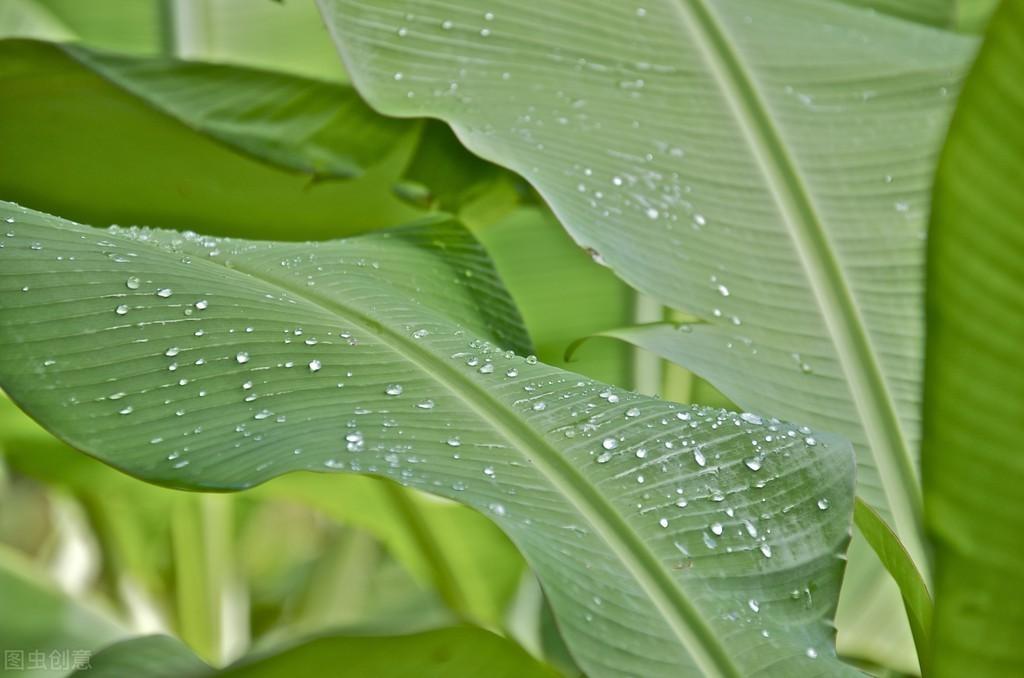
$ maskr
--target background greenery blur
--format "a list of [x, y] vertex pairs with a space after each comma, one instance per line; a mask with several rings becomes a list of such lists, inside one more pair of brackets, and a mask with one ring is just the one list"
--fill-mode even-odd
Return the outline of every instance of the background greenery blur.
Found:
[[[3, 398], [0, 411], [0, 645], [17, 648], [94, 650], [122, 637], [165, 632], [183, 639], [202, 658], [215, 664], [325, 630], [390, 635], [469, 622], [506, 635], [571, 675], [574, 670], [545, 607], [542, 593], [513, 547], [494, 525], [472, 510], [368, 477], [292, 475], [236, 495], [205, 495], [162, 489], [134, 480], [62, 445]], [[373, 152], [355, 177], [315, 176], [275, 167], [213, 140], [119, 88], [42, 41], [71, 41], [114, 53], [167, 56], [265, 69], [321, 80], [351, 94], [342, 67], [312, 2], [117, 0], [6, 0], [0, 4], [0, 150], [0, 193], [5, 199], [94, 225], [139, 224], [258, 239], [296, 240], [337, 238], [400, 224], [439, 210], [457, 213], [488, 248], [524, 316], [542, 362], [565, 366], [564, 351], [573, 341], [619, 325], [663, 319], [663, 309], [644, 300], [574, 245], [533, 191], [517, 177], [466, 153], [443, 124], [405, 120], [394, 144]], [[681, 402], [726, 403], [716, 391], [680, 368], [604, 338], [582, 344], [568, 368], [598, 379]], [[63, 674], [59, 666], [30, 675]]]

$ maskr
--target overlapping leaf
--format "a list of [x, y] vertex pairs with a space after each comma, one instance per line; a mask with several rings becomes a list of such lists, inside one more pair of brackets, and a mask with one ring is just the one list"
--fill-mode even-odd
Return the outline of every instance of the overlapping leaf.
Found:
[[28, 411], [69, 442], [146, 480], [185, 488], [239, 489], [295, 469], [379, 474], [472, 505], [492, 517], [520, 548], [544, 585], [575, 657], [592, 675], [792, 675], [843, 672], [833, 653], [831, 627], [852, 508], [852, 465], [848, 448], [781, 422], [644, 398], [517, 356], [525, 341], [515, 314], [481, 249], [452, 223], [442, 223], [330, 243], [295, 245], [224, 240], [141, 229], [98, 231], [17, 207], [5, 207], [0, 254], [0, 384]]

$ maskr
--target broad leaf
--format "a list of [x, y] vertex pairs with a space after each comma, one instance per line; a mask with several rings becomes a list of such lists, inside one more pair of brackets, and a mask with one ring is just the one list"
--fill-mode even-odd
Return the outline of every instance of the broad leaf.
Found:
[[655, 326], [626, 336], [706, 378], [739, 406], [836, 431], [853, 442], [858, 456], [858, 492], [905, 542], [919, 568], [926, 571], [918, 461], [922, 331], [921, 312], [924, 228], [934, 157], [974, 41], [867, 9], [823, 0], [656, 0], [646, 3], [546, 1], [471, 2], [319, 0], [354, 83], [373, 106], [390, 115], [439, 117], [449, 122], [468, 148], [523, 175], [537, 188], [575, 239], [641, 292], [704, 321], [686, 333]]
[[68, 53], [91, 69], [165, 113], [240, 150], [292, 170], [317, 176], [347, 178], [357, 176], [368, 166], [380, 160], [415, 132], [416, 125], [379, 116], [366, 106], [355, 92], [346, 85], [243, 67], [153, 58], [124, 57], [75, 47], [65, 47]]
[[0, 41], [0, 82], [7, 105], [0, 107], [0, 142], [6, 162], [0, 163], [0, 194], [5, 198], [35, 204], [81, 221], [175, 227], [185, 224], [226, 235], [245, 235], [281, 239], [312, 239], [337, 237], [415, 219], [418, 213], [392, 196], [391, 184], [401, 171], [412, 148], [400, 149], [357, 179], [311, 183], [308, 176], [284, 170], [243, 154], [187, 127], [89, 70], [57, 46], [25, 41]]
[[951, 126], [937, 177], [928, 247], [928, 341], [925, 385], [923, 474], [928, 524], [936, 545], [936, 605], [931, 644], [933, 676], [1004, 676], [1019, 673], [1024, 663], [1024, 646], [1020, 642], [1024, 621], [1024, 493], [1024, 368], [1024, 194], [1020, 191], [1024, 169], [1024, 51], [1020, 37], [1024, 31], [1024, 5], [1013, 0], [1003, 2], [992, 21]]
[[852, 459], [846, 445], [781, 422], [705, 408], [686, 408], [609, 387], [504, 350], [524, 344], [517, 319], [482, 250], [452, 223], [440, 223], [341, 241], [304, 245], [234, 241], [145, 229], [99, 231], [14, 206], [5, 208], [0, 254], [0, 383], [21, 406], [68, 442], [151, 482], [198, 489], [240, 489], [292, 470], [349, 471], [381, 475], [473, 506], [492, 517], [522, 551], [549, 595], [567, 641], [581, 666], [592, 675], [794, 675], [844, 672], [834, 657], [830, 619], [835, 607], [852, 509]]
[[275, 677], [285, 675], [321, 675], [329, 667], [346, 675], [402, 678], [411, 675], [440, 678], [483, 675], [512, 678], [553, 678], [556, 674], [510, 641], [478, 628], [468, 627], [454, 627], [410, 635], [385, 637], [326, 635], [303, 642], [288, 648], [255, 654], [217, 671], [204, 664], [177, 640], [166, 636], [152, 636], [136, 638], [113, 645], [99, 652], [91, 661], [91, 668], [73, 673], [80, 678], [122, 678], [126, 676], [145, 676], [149, 678], [204, 678], [211, 676], [242, 678]]

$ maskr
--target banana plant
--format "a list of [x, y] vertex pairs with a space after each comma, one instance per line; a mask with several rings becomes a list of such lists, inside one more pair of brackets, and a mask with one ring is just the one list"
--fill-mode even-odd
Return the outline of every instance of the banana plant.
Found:
[[[962, 33], [984, 27], [991, 2], [663, 0], [632, 5], [551, 3], [318, 0], [356, 90], [340, 79], [21, 41], [0, 43], [9, 58], [0, 78], [30, 97], [41, 95], [26, 74], [76, 78], [88, 92], [119, 102], [118, 115], [185, 138], [211, 138], [226, 166], [244, 160], [269, 188], [311, 179], [341, 192], [295, 214], [321, 230], [328, 210], [344, 210], [355, 233], [380, 227], [344, 203], [372, 182], [400, 197], [383, 221], [425, 210], [436, 216], [370, 235], [313, 243], [253, 241], [137, 227], [99, 230], [6, 202], [0, 251], [0, 385], [27, 412], [72, 446], [149, 483], [200, 491], [244, 490], [293, 471], [372, 474], [473, 507], [504, 530], [537, 576], [574, 663], [589, 675], [853, 675], [834, 649], [837, 624], [844, 655], [931, 675], [956, 675], [970, 665], [995, 676], [1014, 672], [1020, 601], [993, 602], [1001, 581], [1012, 580], [1018, 507], [1013, 498], [1016, 382], [997, 376], [1018, 358], [1012, 333], [977, 333], [961, 310], [979, 296], [994, 300], [989, 314], [1018, 316], [1012, 178], [1018, 170], [1014, 36], [1022, 18], [1009, 2], [996, 14], [956, 115], [932, 196], [937, 153], [978, 40]], [[694, 370], [746, 411], [676, 405], [545, 365], [533, 357], [531, 308], [551, 300], [527, 290], [540, 268], [531, 226], [546, 222], [533, 194], [499, 165], [525, 178], [581, 247], [649, 301], [630, 311], [628, 287], [592, 277], [617, 299], [603, 319], [549, 330], [561, 344], [541, 347], [546, 361], [592, 334], [624, 341]], [[461, 659], [436, 670], [466, 672], [488, 652], [521, 674], [548, 672], [493, 635], [456, 626], [432, 635], [315, 641], [228, 667], [240, 676], [290, 671], [338, 656], [375, 656], [373, 647], [409, 647], [413, 663], [427, 670], [431, 653], [455, 652]], [[446, 559], [430, 536], [431, 505], [394, 487], [406, 523], [368, 519], [464, 620], [492, 624], [500, 613], [486, 593], [470, 606], [447, 570], [478, 566]], [[213, 670], [172, 638], [132, 639], [96, 655], [98, 669], [156, 671], [159, 663], [199, 677]], [[670, 395], [681, 392], [604, 344], [602, 377]], [[922, 407], [924, 241], [930, 212], [928, 363]], [[24, 103], [11, 108], [24, 133], [8, 134], [15, 149], [45, 126]], [[55, 209], [91, 210], [101, 203], [80, 188], [60, 188]], [[0, 174], [16, 195], [48, 201], [30, 174]], [[323, 504], [359, 524], [358, 510], [326, 493]], [[180, 206], [169, 204], [158, 223], [186, 226]], [[970, 218], [985, 225], [978, 247], [966, 235]], [[852, 518], [860, 532], [844, 568]], [[917, 657], [906, 657], [903, 628], [911, 631]], [[979, 349], [994, 357], [974, 374]], [[247, 233], [242, 211], [229, 232]], [[923, 488], [918, 469], [924, 415]], [[1003, 511], [986, 497], [1004, 495]]]

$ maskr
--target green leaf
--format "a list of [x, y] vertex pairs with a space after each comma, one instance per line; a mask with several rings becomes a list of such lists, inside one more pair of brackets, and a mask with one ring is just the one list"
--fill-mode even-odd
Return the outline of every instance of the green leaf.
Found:
[[170, 636], [154, 635], [130, 638], [104, 648], [91, 657], [88, 667], [83, 667], [71, 674], [80, 678], [120, 678], [124, 676], [137, 676], [147, 678], [203, 678], [216, 675], [215, 671], [201, 660], [181, 641]]
[[323, 673], [326, 667], [344, 667], [344, 675], [404, 678], [411, 675], [441, 678], [484, 675], [513, 678], [552, 678], [556, 674], [512, 642], [481, 629], [472, 627], [452, 627], [411, 635], [386, 637], [325, 635], [282, 650], [253, 655], [217, 672], [200, 661], [181, 643], [167, 636], [151, 636], [132, 639], [104, 649], [92, 659], [92, 667], [72, 674], [81, 678], [121, 678], [128, 675], [152, 678], [203, 678], [213, 675], [236, 678], [278, 677], [284, 675], [315, 675]]
[[184, 224], [225, 235], [244, 235], [281, 239], [321, 239], [351, 234], [414, 219], [419, 213], [391, 196], [392, 181], [402, 171], [413, 142], [371, 168], [358, 180], [310, 182], [309, 177], [273, 166], [237, 152], [171, 118], [84, 67], [56, 46], [24, 41], [0, 41], [0, 82], [7, 105], [0, 107], [0, 143], [6, 160], [0, 164], [0, 192], [5, 198], [29, 203], [90, 223], [142, 224], [174, 228]]
[[[49, 676], [61, 676], [70, 668], [71, 652], [77, 652], [76, 657], [86, 657], [90, 651], [123, 636], [126, 632], [105, 613], [93, 608], [83, 601], [74, 599], [58, 589], [53, 583], [40, 574], [38, 565], [30, 562], [21, 554], [0, 544], [0, 601], [3, 605], [4, 614], [0, 615], [0, 651], [4, 652], [4, 675]], [[41, 653], [45, 658], [43, 663], [49, 670], [38, 669], [39, 662], [30, 660], [29, 653]], [[24, 672], [16, 671], [17, 666], [13, 663], [18, 657], [22, 659]], [[57, 652], [59, 657], [52, 665], [50, 661], [50, 652]], [[8, 652], [17, 656], [8, 657]]]
[[899, 586], [914, 638], [922, 675], [928, 675], [927, 660], [928, 636], [932, 617], [932, 600], [921, 574], [891, 528], [881, 519], [873, 509], [861, 500], [857, 498], [854, 509], [854, 519], [858, 528]]
[[1019, 642], [1024, 622], [1024, 549], [1019, 536], [1024, 532], [1024, 453], [1024, 372], [1021, 368], [1024, 343], [1024, 202], [1020, 181], [1024, 171], [1024, 92], [1020, 78], [1024, 65], [1021, 36], [1024, 31], [1024, 4], [1008, 0], [995, 14], [956, 111], [937, 175], [928, 252], [928, 337], [925, 385], [923, 469], [927, 519], [936, 546], [936, 604], [931, 647], [934, 676], [1006, 676], [1024, 667], [1024, 646]]
[[235, 241], [146, 229], [97, 230], [10, 205], [4, 209], [0, 257], [0, 385], [28, 412], [74, 446], [151, 482], [195, 489], [241, 489], [293, 470], [348, 471], [380, 475], [472, 506], [490, 516], [520, 549], [544, 586], [577, 662], [591, 675], [843, 674], [834, 654], [829, 619], [835, 608], [852, 510], [853, 461], [846, 444], [781, 422], [705, 408], [688, 408], [622, 391], [505, 351], [522, 345], [521, 327], [483, 251], [455, 225], [443, 222], [329, 243], [296, 244]]
[[490, 2], [484, 12], [476, 2], [320, 0], [320, 5], [355, 85], [373, 106], [388, 115], [437, 117], [449, 122], [468, 148], [523, 175], [539, 191], [578, 243], [598, 253], [619, 276], [642, 293], [704, 321], [683, 333], [670, 327], [646, 328], [628, 338], [700, 374], [738, 406], [835, 431], [852, 441], [858, 456], [858, 494], [893, 527], [921, 570], [926, 570], [918, 460], [923, 325], [920, 311], [925, 223], [934, 158], [975, 40], [843, 4], [816, 0], [656, 0], [638, 5], [619, 2]]
[[196, 129], [253, 156], [296, 171], [320, 177], [357, 177], [370, 165], [387, 155], [414, 133], [417, 125], [376, 115], [349, 86], [263, 70], [169, 59], [127, 57], [93, 51], [78, 47], [66, 47], [69, 54], [94, 71], [159, 110]]

